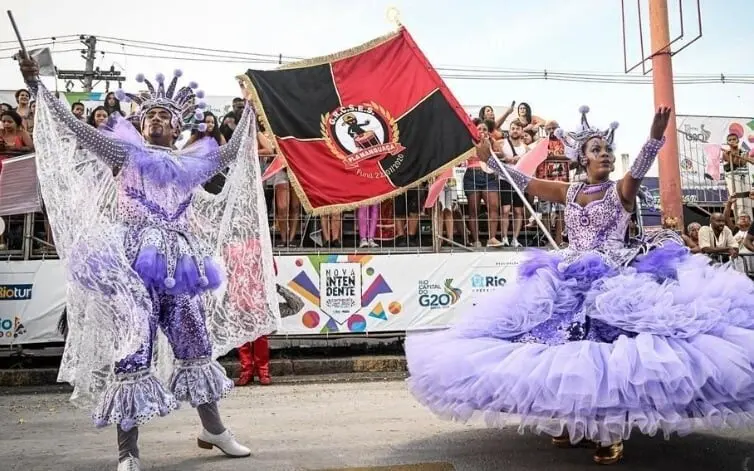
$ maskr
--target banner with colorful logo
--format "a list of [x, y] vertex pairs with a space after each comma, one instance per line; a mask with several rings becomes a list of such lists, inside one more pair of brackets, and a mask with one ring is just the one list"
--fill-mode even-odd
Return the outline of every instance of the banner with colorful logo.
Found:
[[402, 191], [468, 158], [476, 132], [468, 116], [405, 29], [401, 28], [396, 32], [344, 52], [287, 65], [274, 70], [249, 70], [243, 78], [266, 128], [272, 133], [293, 185], [307, 211], [318, 215], [378, 202]]
[[65, 293], [66, 287], [62, 265], [58, 259], [53, 261], [19, 261], [3, 262], [0, 266], [0, 335], [0, 345], [8, 345], [53, 342], [63, 340], [57, 330], [57, 324], [65, 305]]
[[283, 319], [279, 334], [326, 334], [404, 331], [416, 328], [440, 327], [452, 324], [479, 296], [513, 282], [522, 254], [518, 252], [494, 253], [423, 254], [397, 255], [311, 255], [277, 257], [278, 273], [277, 283], [299, 297], [298, 312]]
[[[475, 253], [449, 254], [361, 255], [308, 255], [275, 257], [278, 268], [277, 284], [278, 300], [281, 304], [282, 326], [276, 335], [306, 335], [379, 332], [400, 332], [413, 329], [441, 327], [453, 324], [479, 296], [514, 282], [518, 265], [523, 256], [520, 252]], [[0, 345], [58, 342], [63, 340], [57, 328], [65, 303], [65, 280], [62, 263], [58, 260], [3, 262], [0, 271], [3, 283], [0, 287]]]

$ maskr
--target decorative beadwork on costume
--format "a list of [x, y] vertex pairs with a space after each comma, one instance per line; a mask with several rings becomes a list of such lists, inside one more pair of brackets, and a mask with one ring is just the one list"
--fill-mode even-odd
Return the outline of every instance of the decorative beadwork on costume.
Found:
[[125, 190], [126, 195], [140, 203], [153, 214], [157, 215], [167, 221], [174, 221], [183, 214], [190, 204], [191, 202], [191, 196], [178, 205], [177, 209], [174, 212], [170, 213], [154, 201], [147, 199], [146, 195], [143, 191], [128, 186]]
[[531, 331], [511, 339], [512, 342], [519, 343], [542, 343], [548, 345], [561, 345], [567, 342], [581, 340], [583, 339], [586, 332], [585, 321], [586, 323], [586, 317], [583, 312], [577, 312], [567, 316], [553, 316], [546, 321], [533, 328]]
[[629, 172], [634, 179], [641, 180], [647, 173], [651, 167], [659, 151], [666, 141], [664, 135], [660, 140], [654, 139], [649, 139], [643, 146], [639, 154], [632, 164]]
[[139, 350], [117, 362], [115, 366], [116, 375], [131, 373], [148, 370], [151, 365], [153, 349], [155, 337], [159, 328], [165, 333], [172, 347], [175, 357], [180, 360], [193, 360], [210, 357], [212, 350], [205, 324], [204, 308], [200, 298], [186, 294], [174, 295], [155, 292], [152, 296], [152, 314], [149, 320], [150, 330], [145, 336], [143, 344]]
[[586, 156], [583, 151], [584, 144], [593, 138], [597, 137], [605, 139], [611, 147], [614, 143], [615, 131], [619, 126], [619, 122], [612, 122], [607, 130], [601, 130], [598, 128], [590, 126], [586, 116], [590, 110], [588, 106], [584, 105], [578, 110], [581, 114], [581, 129], [574, 132], [565, 133], [561, 128], [556, 131], [556, 136], [564, 143], [567, 157], [574, 161], [579, 162], [582, 166], [586, 167]]
[[569, 187], [567, 194], [567, 203], [564, 215], [569, 238], [569, 246], [578, 251], [585, 251], [605, 247], [624, 247], [624, 241], [631, 215], [623, 206], [617, 191], [616, 182], [608, 182], [607, 189], [603, 198], [590, 202], [583, 207], [576, 203], [576, 198], [584, 186], [583, 182], [574, 184]]
[[[200, 181], [206, 181], [217, 173], [228, 167], [238, 155], [244, 137], [239, 133], [234, 132], [233, 135], [226, 145], [217, 148], [208, 154], [207, 159], [214, 165], [205, 172], [199, 175]], [[247, 102], [239, 122], [237, 128], [245, 129], [249, 122], [256, 122], [256, 116]], [[249, 125], [250, 133], [256, 133], [256, 126]]]
[[586, 184], [581, 191], [581, 193], [586, 194], [592, 194], [599, 193], [605, 191], [611, 184], [610, 180], [596, 184]]
[[118, 424], [124, 431], [128, 431], [137, 426], [145, 424], [157, 416], [165, 416], [172, 411], [178, 408], [176, 400], [149, 371], [146, 369], [135, 373], [117, 375], [116, 380], [109, 385], [98, 405], [92, 414], [92, 418], [96, 427], [100, 428], [110, 425]]
[[531, 177], [521, 172], [514, 167], [500, 162], [498, 158], [493, 155], [488, 161], [488, 166], [501, 178], [507, 181], [508, 178], [503, 170], [503, 166], [516, 186], [523, 192], [532, 180]]
[[26, 82], [29, 89], [39, 93], [44, 94], [52, 109], [76, 137], [78, 144], [95, 154], [100, 159], [111, 168], [123, 166], [128, 158], [128, 153], [124, 145], [81, 120], [72, 114], [68, 106], [53, 96], [40, 80]]
[[[251, 110], [247, 105], [245, 119], [237, 126], [230, 147], [223, 152], [212, 138], [203, 138], [177, 151], [167, 146], [149, 145], [133, 123], [116, 114], [99, 130], [73, 119], [68, 108], [40, 86], [36, 86], [38, 101], [36, 144], [40, 181], [56, 232], [56, 243], [66, 268], [68, 317], [71, 327], [59, 377], [73, 385], [76, 405], [96, 404], [93, 418], [99, 426], [118, 423], [127, 430], [175, 408], [175, 398], [149, 372], [153, 367], [161, 377], [169, 377], [173, 357], [186, 361], [216, 357], [249, 340], [273, 332], [280, 322], [271, 271], [270, 243], [263, 197], [259, 198], [259, 163]], [[243, 286], [244, 295], [256, 299], [253, 312], [237, 305], [228, 297], [201, 296], [205, 292], [219, 287], [226, 272], [218, 249], [249, 243], [259, 248], [245, 259], [257, 283]], [[196, 394], [184, 387], [182, 397], [215, 399], [225, 394], [231, 384], [220, 367], [210, 362], [202, 374], [187, 376], [197, 379]], [[201, 180], [224, 168], [229, 168], [225, 193], [210, 196], [201, 191]], [[172, 95], [177, 104], [202, 96], [190, 87], [181, 90], [155, 82], [150, 96]], [[158, 329], [163, 331], [169, 345], [157, 344]], [[170, 103], [156, 100], [150, 104], [170, 108]], [[119, 169], [114, 172], [99, 160]]]
[[155, 80], [158, 85], [157, 89], [143, 74], [137, 74], [136, 81], [145, 84], [148, 90], [135, 94], [127, 93], [120, 89], [116, 93], [116, 97], [122, 101], [135, 103], [138, 107], [134, 115], [138, 116], [138, 120], [142, 123], [147, 112], [155, 108], [163, 108], [169, 111], [173, 118], [173, 125], [183, 130], [194, 129], [202, 132], [206, 131], [206, 125], [203, 121], [204, 117], [203, 109], [207, 106], [205, 102], [198, 100], [204, 97], [204, 91], [196, 90], [199, 86], [194, 82], [190, 82], [188, 86], [182, 88], [175, 92], [178, 78], [182, 76], [182, 70], [175, 70], [173, 78], [166, 90], [165, 85], [165, 76], [161, 73], [156, 75]]

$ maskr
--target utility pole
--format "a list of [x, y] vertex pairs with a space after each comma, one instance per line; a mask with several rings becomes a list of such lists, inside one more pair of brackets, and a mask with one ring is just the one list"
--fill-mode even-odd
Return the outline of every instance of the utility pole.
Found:
[[92, 91], [97, 82], [105, 80], [109, 87], [109, 82], [115, 82], [122, 83], [126, 78], [121, 76], [120, 72], [114, 70], [114, 66], [107, 71], [102, 71], [95, 67], [96, 52], [96, 47], [97, 41], [95, 36], [85, 36], [81, 35], [80, 40], [86, 49], [82, 50], [82, 58], [86, 60], [84, 70], [57, 70], [57, 78], [63, 80], [80, 80], [82, 84], [84, 91], [88, 92]]
[[667, 0], [650, 0], [649, 5], [649, 18], [652, 53], [651, 57], [653, 72], [654, 101], [656, 109], [662, 105], [672, 107], [672, 114], [665, 133], [666, 143], [659, 152], [658, 161], [660, 196], [663, 218], [675, 218], [678, 230], [684, 227], [681, 183], [675, 114], [676, 110], [674, 95], [671, 43], [669, 29], [668, 6]]
[[81, 42], [87, 46], [86, 57], [85, 56], [86, 62], [83, 83], [83, 87], [86, 92], [91, 92], [93, 88], [94, 68], [94, 64], [96, 53], [96, 43], [97, 41], [95, 36], [89, 36]]

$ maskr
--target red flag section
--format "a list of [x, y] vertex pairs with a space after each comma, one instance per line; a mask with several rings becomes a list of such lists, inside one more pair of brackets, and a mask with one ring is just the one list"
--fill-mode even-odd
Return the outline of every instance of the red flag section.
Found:
[[[325, 57], [303, 61], [270, 71], [248, 70], [246, 83], [265, 127], [273, 134], [293, 186], [306, 210], [315, 214], [340, 211], [384, 200], [443, 172], [470, 156], [476, 131], [467, 115], [405, 29], [353, 49]], [[271, 167], [265, 174], [267, 178], [280, 167]]]

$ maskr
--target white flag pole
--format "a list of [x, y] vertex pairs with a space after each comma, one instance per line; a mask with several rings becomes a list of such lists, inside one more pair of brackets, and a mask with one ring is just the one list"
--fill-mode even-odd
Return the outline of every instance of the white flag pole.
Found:
[[[489, 157], [494, 159], [503, 173], [506, 179], [521, 199], [523, 203], [533, 216], [538, 225], [554, 249], [559, 249], [559, 247], [551, 235], [549, 230], [545, 226], [538, 214], [531, 205], [527, 199], [526, 196], [511, 177], [504, 164], [503, 165], [494, 153]], [[505, 225], [507, 221], [501, 222]]]

